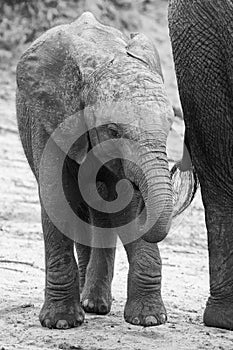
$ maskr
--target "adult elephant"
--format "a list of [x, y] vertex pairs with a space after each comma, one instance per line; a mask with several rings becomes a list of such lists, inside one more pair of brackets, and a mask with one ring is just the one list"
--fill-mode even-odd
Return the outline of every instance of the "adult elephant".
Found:
[[[164, 88], [158, 55], [153, 45], [144, 35], [132, 34], [130, 40], [117, 30], [98, 23], [91, 13], [85, 13], [72, 24], [53, 28], [36, 40], [22, 56], [17, 68], [17, 114], [20, 136], [29, 163], [38, 182], [42, 213], [42, 223], [45, 243], [46, 275], [45, 301], [40, 314], [41, 325], [51, 328], [65, 328], [77, 326], [84, 321], [84, 311], [105, 314], [111, 310], [111, 287], [115, 250], [106, 237], [99, 236], [101, 229], [126, 226], [132, 218], [131, 231], [121, 231], [129, 262], [128, 293], [125, 309], [125, 320], [133, 324], [148, 326], [165, 323], [166, 313], [161, 296], [161, 261], [157, 243], [165, 237], [169, 229], [173, 205], [171, 182], [166, 153], [166, 139], [174, 116]], [[119, 180], [127, 178], [133, 186], [132, 202], [127, 207], [114, 214], [97, 210], [86, 203], [82, 193], [89, 189], [95, 193], [92, 181], [96, 166], [100, 170], [96, 173], [98, 193], [110, 204], [116, 200], [116, 186]], [[81, 225], [74, 225], [73, 216], [69, 214], [69, 206], [86, 224], [83, 234]], [[74, 256], [72, 237], [77, 241], [78, 268]], [[101, 168], [102, 156], [111, 153]], [[80, 180], [79, 175], [82, 165], [85, 169]], [[64, 190], [67, 206], [61, 200]], [[80, 305], [79, 284], [82, 293]], [[59, 188], [62, 173], [62, 189]], [[110, 140], [107, 146], [103, 143]], [[78, 180], [82, 181], [81, 189]]]
[[208, 238], [210, 281], [210, 294], [204, 314], [204, 323], [209, 326], [233, 329], [233, 123], [233, 60], [232, 56], [233, 48], [233, 0], [172, 0], [169, 6], [169, 24], [178, 84], [184, 115], [186, 130], [186, 145], [190, 152], [191, 158], [199, 177], [204, 206]]

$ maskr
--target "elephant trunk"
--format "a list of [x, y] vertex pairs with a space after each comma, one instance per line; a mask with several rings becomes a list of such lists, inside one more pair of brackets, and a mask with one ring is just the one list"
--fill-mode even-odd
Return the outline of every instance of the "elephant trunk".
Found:
[[158, 242], [164, 239], [168, 232], [170, 227], [173, 208], [172, 188], [171, 184], [170, 175], [165, 147], [164, 150], [144, 152], [142, 159], [143, 160], [139, 168], [143, 170], [144, 176], [139, 178], [138, 186], [145, 202], [146, 214], [146, 221], [140, 225], [144, 233], [143, 237], [146, 241], [153, 242]]

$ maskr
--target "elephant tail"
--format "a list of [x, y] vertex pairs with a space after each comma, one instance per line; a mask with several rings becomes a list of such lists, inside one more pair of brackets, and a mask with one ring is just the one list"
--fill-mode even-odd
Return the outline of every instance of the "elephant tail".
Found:
[[193, 166], [186, 170], [181, 170], [181, 162], [177, 162], [172, 168], [170, 172], [171, 176], [172, 185], [173, 191], [173, 212], [172, 217], [174, 218], [181, 214], [185, 209], [187, 209], [192, 202], [198, 189], [199, 183], [198, 177], [196, 172]]

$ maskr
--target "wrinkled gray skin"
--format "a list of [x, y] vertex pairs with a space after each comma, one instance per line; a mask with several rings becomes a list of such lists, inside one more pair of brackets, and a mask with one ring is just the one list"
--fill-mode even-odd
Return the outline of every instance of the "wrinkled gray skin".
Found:
[[[164, 89], [158, 54], [150, 41], [143, 35], [137, 34], [128, 39], [117, 30], [98, 23], [91, 13], [85, 13], [76, 22], [51, 29], [37, 40], [22, 56], [17, 68], [17, 113], [19, 130], [23, 146], [29, 163], [38, 183], [40, 194], [39, 165], [43, 150], [49, 137], [59, 124], [68, 117], [77, 113], [77, 121], [82, 129], [84, 125], [91, 131], [80, 138], [70, 150], [64, 164], [63, 173], [63, 183], [68, 201], [74, 210], [80, 217], [96, 226], [111, 227], [117, 219], [118, 225], [135, 216], [142, 206], [142, 198], [150, 198], [145, 226], [147, 228], [162, 205], [164, 209], [155, 224], [143, 237], [125, 246], [129, 262], [128, 293], [124, 314], [126, 321], [133, 324], [148, 326], [160, 324], [166, 322], [166, 312], [161, 296], [161, 261], [157, 243], [167, 235], [172, 209], [172, 193], [166, 151], [166, 139], [173, 117], [173, 113]], [[78, 267], [75, 260], [72, 240], [58, 230], [48, 216], [41, 199], [42, 223], [45, 243], [46, 275], [45, 301], [40, 314], [41, 325], [51, 328], [67, 328], [80, 325], [84, 319], [84, 311], [105, 314], [110, 311], [112, 299], [111, 293], [115, 248], [93, 248], [77, 243]], [[98, 175], [99, 193], [111, 202], [115, 197], [115, 187], [120, 178], [127, 178], [135, 187], [132, 205], [121, 215], [98, 214], [84, 203], [80, 194], [77, 178], [80, 163], [85, 162], [87, 152], [93, 147], [105, 140], [120, 138], [137, 141], [137, 147], [124, 146], [122, 158], [139, 159], [139, 168], [143, 170], [145, 176], [132, 163], [126, 160], [113, 162], [103, 167]], [[64, 151], [54, 144], [53, 161], [47, 171], [56, 174], [56, 162]], [[98, 151], [93, 157], [92, 162], [98, 164]], [[50, 184], [56, 193], [56, 181]], [[91, 174], [86, 173], [87, 186]], [[119, 102], [118, 108], [113, 108], [114, 102]], [[133, 110], [127, 110], [129, 104], [133, 105]], [[150, 181], [145, 183], [145, 177]]]
[[179, 90], [183, 109], [186, 128], [186, 144], [189, 149], [192, 161], [197, 171], [200, 182], [208, 235], [210, 282], [210, 294], [204, 314], [204, 323], [208, 326], [233, 329], [233, 97], [233, 61], [232, 57], [233, 47], [233, 0], [174, 0], [170, 1], [169, 14], [170, 35], [172, 43]]

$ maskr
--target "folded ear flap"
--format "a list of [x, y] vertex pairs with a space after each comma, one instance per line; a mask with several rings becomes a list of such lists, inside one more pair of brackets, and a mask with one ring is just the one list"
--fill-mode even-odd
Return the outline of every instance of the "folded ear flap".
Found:
[[26, 103], [30, 108], [35, 118], [39, 119], [41, 124], [50, 135], [56, 127], [60, 123], [68, 116], [73, 114], [81, 108], [80, 88], [82, 84], [82, 76], [79, 65], [70, 48], [72, 44], [68, 34], [68, 26], [62, 26], [51, 29], [34, 42], [30, 48], [24, 53], [19, 62], [17, 68], [17, 82], [19, 93], [24, 96]]
[[[17, 67], [17, 77], [18, 93], [23, 97], [32, 119], [38, 121], [40, 126], [44, 128], [46, 131], [63, 151], [80, 164], [85, 160], [89, 145], [87, 132], [83, 118], [81, 96], [82, 76], [78, 61], [78, 58], [72, 50], [72, 41], [67, 32], [69, 26], [62, 26], [51, 29], [38, 39], [32, 45], [22, 56]], [[78, 52], [83, 48], [85, 42], [76, 35], [75, 38], [75, 47]]]
[[131, 40], [130, 40], [126, 49], [128, 54], [142, 61], [147, 64], [150, 68], [151, 70], [155, 71], [161, 75], [161, 77], [163, 77], [161, 67], [159, 55], [157, 50], [154, 45], [148, 37], [143, 34], [135, 33], [131, 33], [130, 38], [131, 36]]

